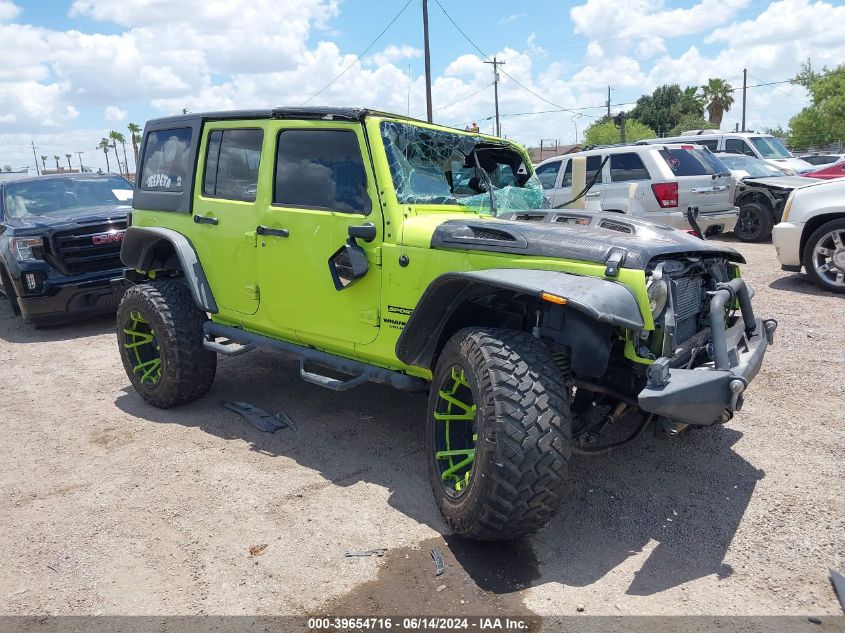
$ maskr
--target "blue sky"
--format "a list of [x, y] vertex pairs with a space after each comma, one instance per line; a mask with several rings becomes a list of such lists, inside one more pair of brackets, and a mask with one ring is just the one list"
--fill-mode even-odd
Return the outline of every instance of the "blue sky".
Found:
[[[43, 154], [85, 151], [86, 165], [106, 166], [95, 145], [110, 128], [126, 132], [126, 124], [180, 111], [300, 104], [352, 63], [405, 4], [405, 0], [250, 0], [0, 0], [0, 36], [7, 59], [0, 71], [0, 164], [32, 165], [31, 140]], [[503, 75], [500, 90], [503, 134], [532, 145], [541, 138], [572, 142], [598, 114], [605, 100], [608, 84], [613, 85], [612, 102], [624, 105], [665, 82], [699, 86], [709, 77], [722, 77], [739, 87], [743, 66], [749, 69], [749, 84], [785, 80], [794, 75], [803, 59], [811, 58], [816, 66], [835, 65], [845, 58], [845, 4], [828, 0], [694, 0], [683, 2], [628, 0], [537, 1], [529, 3], [439, 0], [454, 20], [485, 53], [505, 60], [504, 70], [529, 90]], [[424, 114], [421, 0], [414, 0], [364, 58], [311, 103], [368, 106], [403, 112], [407, 110], [409, 64], [411, 69], [411, 115]], [[490, 130], [493, 108], [492, 73], [476, 49], [453, 26], [435, 0], [429, 1], [435, 121], [461, 126], [475, 119]], [[749, 90], [748, 117], [750, 127], [785, 125], [807, 101], [803, 89], [785, 84]], [[740, 116], [739, 99], [721, 126], [731, 129]]]

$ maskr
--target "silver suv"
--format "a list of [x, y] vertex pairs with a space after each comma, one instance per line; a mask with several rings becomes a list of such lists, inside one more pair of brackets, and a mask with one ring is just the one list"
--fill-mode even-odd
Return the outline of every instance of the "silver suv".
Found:
[[572, 191], [572, 157], [586, 156], [587, 183], [601, 169], [596, 182], [587, 194], [587, 209], [619, 212], [666, 224], [684, 230], [690, 229], [686, 214], [688, 207], [697, 207], [699, 211], [698, 223], [703, 231], [710, 234], [733, 230], [738, 216], [738, 210], [733, 204], [735, 181], [727, 167], [706, 148], [691, 144], [667, 144], [616, 146], [583, 151], [545, 160], [536, 167], [536, 173], [543, 185], [546, 197], [553, 207], [564, 204], [577, 193]]

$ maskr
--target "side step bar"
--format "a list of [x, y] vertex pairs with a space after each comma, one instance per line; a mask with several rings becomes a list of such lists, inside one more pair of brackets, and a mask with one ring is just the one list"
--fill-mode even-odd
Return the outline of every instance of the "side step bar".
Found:
[[[299, 360], [300, 364], [300, 375], [302, 379], [313, 384], [336, 391], [344, 391], [368, 382], [386, 384], [401, 390], [417, 392], [426, 391], [428, 387], [427, 381], [422, 379], [331, 354], [303, 346], [282, 341], [258, 334], [208, 321], [204, 324], [205, 344], [206, 349], [227, 355], [239, 355], [258, 346], [271, 347]], [[306, 363], [324, 367], [351, 376], [346, 381], [316, 373], [306, 368]], [[225, 342], [217, 342], [216, 338], [224, 338]]]

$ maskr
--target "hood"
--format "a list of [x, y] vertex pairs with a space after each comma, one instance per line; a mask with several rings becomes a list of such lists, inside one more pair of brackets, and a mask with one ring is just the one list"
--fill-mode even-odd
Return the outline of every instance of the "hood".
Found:
[[747, 184], [760, 185], [768, 187], [788, 189], [796, 189], [814, 184], [811, 179], [801, 176], [777, 176], [775, 177], [752, 178], [748, 177], [743, 179], [742, 182]]
[[790, 158], [779, 158], [765, 159], [765, 162], [777, 168], [786, 167], [794, 170], [799, 173], [803, 173], [814, 170], [816, 168], [806, 161], [794, 157]]
[[77, 208], [61, 211], [52, 212], [40, 215], [28, 215], [18, 218], [8, 218], [3, 223], [11, 228], [21, 230], [31, 229], [35, 230], [52, 228], [58, 226], [94, 223], [112, 219], [125, 219], [131, 209], [130, 205], [104, 205], [95, 207]]
[[651, 260], [657, 257], [677, 255], [708, 256], [721, 256], [731, 261], [744, 263], [744, 258], [737, 251], [713, 242], [702, 240], [687, 233], [668, 226], [614, 213], [592, 213], [569, 210], [537, 210], [533, 211], [506, 214], [499, 219], [452, 219], [439, 224], [432, 235], [430, 247], [437, 248], [489, 251], [517, 255], [536, 256], [585, 261], [605, 265], [612, 259], [618, 260], [621, 268], [645, 270]]

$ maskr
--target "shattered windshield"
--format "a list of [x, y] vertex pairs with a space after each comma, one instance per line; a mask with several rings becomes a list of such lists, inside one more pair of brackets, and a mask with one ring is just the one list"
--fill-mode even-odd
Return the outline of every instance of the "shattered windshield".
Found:
[[504, 143], [489, 142], [482, 138], [426, 128], [398, 122], [387, 121], [381, 124], [381, 132], [398, 201], [403, 204], [426, 204], [459, 205], [477, 213], [492, 214], [541, 208], [544, 200], [542, 186], [538, 178], [529, 174], [521, 154], [515, 148]]

